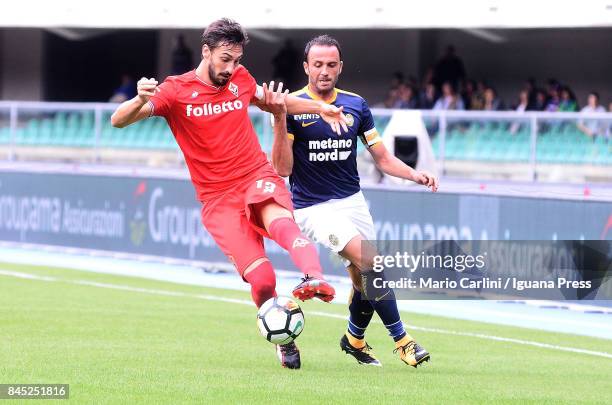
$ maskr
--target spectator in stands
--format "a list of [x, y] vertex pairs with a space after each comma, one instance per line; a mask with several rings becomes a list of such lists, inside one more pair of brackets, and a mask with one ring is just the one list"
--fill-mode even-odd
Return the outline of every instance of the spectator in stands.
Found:
[[195, 67], [193, 66], [192, 51], [186, 45], [183, 34], [177, 36], [172, 53], [171, 58], [172, 58], [171, 65], [171, 75], [183, 74], [184, 72], [192, 70]]
[[[601, 121], [596, 120], [592, 119], [588, 120], [581, 120], [577, 125], [580, 130], [584, 133], [590, 137], [592, 137], [598, 134], [603, 134], [604, 127]], [[580, 113], [600, 113], [605, 112], [605, 108], [600, 105], [599, 96], [598, 92], [592, 91], [594, 92], [589, 93], [587, 100], [587, 105], [581, 109]]]
[[291, 39], [287, 39], [283, 46], [273, 58], [271, 62], [273, 66], [273, 76], [276, 81], [281, 81], [284, 83], [284, 87], [293, 91], [297, 90], [298, 85], [298, 80], [301, 78], [295, 61], [300, 60], [301, 56]]
[[399, 90], [396, 88], [390, 88], [384, 101], [382, 102], [377, 103], [372, 107], [377, 108], [389, 108], [387, 109], [395, 108], [395, 106], [399, 98]]
[[499, 99], [496, 92], [494, 88], [488, 85], [484, 92], [484, 103], [483, 110], [488, 111], [496, 111], [503, 110], [504, 108], [503, 102]]
[[434, 69], [433, 67], [429, 67], [426, 71], [422, 78], [421, 83], [421, 89], [425, 89], [428, 84], [433, 83], [434, 83]]
[[551, 78], [547, 80], [547, 92], [549, 97], [553, 97], [552, 96], [555, 91], [559, 91], [560, 86], [560, 82], [556, 79], [555, 78]]
[[397, 71], [393, 73], [391, 81], [391, 89], [395, 89], [399, 88], [400, 85], [404, 83], [404, 75], [401, 71]]
[[407, 78], [406, 83], [407, 85], [412, 87], [414, 94], [417, 94], [417, 90], [419, 86], [417, 77], [416, 77], [413, 75], [409, 75], [408, 80]]
[[445, 82], [442, 86], [442, 95], [436, 102], [433, 108], [435, 110], [464, 110], [465, 108], [462, 99], [458, 97], [453, 86], [450, 82]]
[[524, 112], [530, 110], [531, 108], [529, 101], [529, 91], [526, 89], [522, 89], [519, 94], [519, 98], [517, 103], [512, 109], [517, 112]]
[[563, 112], [573, 112], [578, 111], [578, 106], [575, 95], [571, 89], [567, 86], [563, 86], [561, 87], [559, 108], [558, 111]]
[[[525, 88], [519, 92], [519, 97], [518, 102], [512, 109], [519, 113], [523, 113], [531, 108], [529, 100], [529, 91]], [[510, 133], [514, 134], [518, 132], [519, 130], [523, 128], [523, 123], [517, 121], [512, 123], [510, 127]]]
[[427, 84], [421, 91], [419, 95], [418, 106], [421, 109], [432, 109], [436, 102], [437, 97], [435, 85], [431, 82]]
[[418, 108], [418, 102], [417, 98], [416, 93], [413, 87], [407, 84], [401, 84], [398, 89], [399, 93], [399, 103], [397, 108], [406, 109], [414, 109]]
[[476, 84], [476, 90], [472, 97], [470, 105], [470, 110], [482, 110], [484, 107], [484, 93], [487, 86], [483, 80], [479, 80]]
[[523, 90], [527, 91], [528, 95], [528, 108], [526, 108], [533, 111], [534, 107], [536, 99], [536, 90], [537, 88], [535, 79], [532, 76], [525, 81], [523, 88]]
[[535, 100], [531, 110], [538, 111], [544, 111], [546, 107], [547, 103], [546, 105], [547, 100], [545, 91], [542, 89], [537, 89], [535, 93]]
[[438, 87], [442, 86], [445, 82], [449, 82], [454, 88], [458, 88], [458, 86], [466, 77], [466, 73], [463, 61], [456, 55], [454, 46], [451, 45], [447, 46], [445, 55], [439, 60], [435, 66], [433, 76], [434, 84]]
[[472, 108], [472, 102], [476, 95], [476, 84], [474, 80], [468, 79], [463, 82], [463, 88], [461, 94], [462, 99], [464, 103], [466, 110], [470, 110], [474, 108]]
[[119, 87], [115, 89], [113, 94], [109, 100], [109, 102], [114, 103], [121, 103], [132, 98], [136, 96], [136, 85], [134, 81], [131, 76], [127, 74], [123, 74], [121, 79], [121, 83]]
[[545, 111], [550, 112], [554, 112], [559, 111], [560, 103], [561, 102], [559, 94], [559, 89], [555, 86], [550, 86], [548, 92], [548, 99], [546, 104]]

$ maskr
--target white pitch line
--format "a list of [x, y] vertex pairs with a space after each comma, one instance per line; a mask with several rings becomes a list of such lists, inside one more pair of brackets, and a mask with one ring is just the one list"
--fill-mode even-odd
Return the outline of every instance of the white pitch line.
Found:
[[[205, 294], [195, 294], [173, 291], [135, 287], [123, 285], [95, 282], [83, 280], [64, 280], [51, 277], [35, 275], [26, 273], [12, 271], [0, 270], [0, 275], [25, 279], [44, 281], [50, 282], [55, 281], [66, 282], [74, 284], [103, 288], [157, 295], [179, 297], [185, 297], [201, 299], [211, 301], [232, 303], [250, 306], [254, 306], [252, 301]], [[533, 341], [477, 333], [453, 331], [444, 329], [423, 327], [412, 325], [406, 325], [407, 329], [418, 330], [426, 332], [458, 336], [470, 337], [494, 341], [512, 343], [529, 346], [567, 352], [583, 354], [612, 359], [611, 353], [555, 345]], [[313, 315], [344, 320], [346, 321], [347, 317], [343, 315], [318, 311], [309, 311], [308, 314]]]
[[[412, 325], [404, 324], [407, 329], [418, 330], [427, 332], [451, 335], [460, 336], [471, 337], [489, 340], [514, 343], [531, 346], [576, 353], [587, 354], [595, 356], [603, 357], [612, 359], [612, 354], [605, 352], [592, 351], [590, 350], [554, 345], [538, 342], [519, 339], [502, 337], [493, 335], [482, 334], [478, 333], [462, 332], [435, 328], [423, 327]], [[309, 314], [337, 318], [347, 320], [346, 316], [314, 311], [308, 311]], [[380, 322], [374, 321], [372, 321], [378, 323]]]
[[30, 279], [44, 281], [58, 281], [56, 278], [44, 276], [40, 276], [27, 273], [18, 272], [5, 270], [0, 270], [0, 275], [10, 276], [13, 277], [25, 279]]

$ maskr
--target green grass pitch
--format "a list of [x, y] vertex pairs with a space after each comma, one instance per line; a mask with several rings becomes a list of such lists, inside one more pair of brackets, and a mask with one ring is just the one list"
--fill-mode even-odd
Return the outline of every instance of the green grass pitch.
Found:
[[[323, 316], [317, 312], [346, 315], [346, 306], [309, 302], [302, 304], [306, 319], [305, 329], [297, 342], [302, 352], [302, 370], [285, 370], [279, 366], [273, 347], [258, 334], [255, 321], [255, 308], [236, 302], [214, 300], [211, 296], [227, 299], [250, 300], [248, 293], [61, 269], [2, 264], [0, 270], [50, 277], [49, 281], [0, 275], [0, 383], [70, 383], [70, 402], [86, 404], [108, 403], [112, 404], [253, 403], [311, 404], [504, 403], [605, 403], [612, 398], [612, 359], [468, 336], [455, 336], [434, 331], [412, 330], [413, 336], [432, 353], [432, 361], [418, 370], [406, 366], [392, 353], [393, 345], [381, 323], [371, 324], [367, 337], [384, 366], [380, 368], [359, 366], [354, 360], [340, 351], [338, 342], [346, 327], [346, 320]], [[414, 314], [405, 312], [402, 319], [409, 325], [499, 336], [608, 353], [612, 353], [612, 341]], [[122, 289], [103, 288], [109, 283]]]

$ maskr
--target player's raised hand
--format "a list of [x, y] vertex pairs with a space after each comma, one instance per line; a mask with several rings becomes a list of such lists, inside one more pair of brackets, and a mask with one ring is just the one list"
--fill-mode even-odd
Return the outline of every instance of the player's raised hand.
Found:
[[415, 175], [414, 181], [418, 184], [424, 185], [429, 188], [430, 188], [432, 192], [436, 192], [438, 190], [439, 180], [436, 176], [424, 171], [417, 171]]
[[288, 89], [283, 92], [283, 83], [279, 82], [276, 91], [274, 88], [275, 82], [271, 81], [268, 86], [265, 82], [262, 87], [264, 92], [263, 105], [260, 106], [266, 111], [271, 113], [277, 117], [286, 114], [287, 110], [286, 103], [286, 97], [290, 91]]
[[138, 97], [142, 100], [143, 104], [149, 101], [152, 96], [155, 95], [155, 92], [160, 90], [156, 87], [158, 86], [158, 81], [153, 78], [147, 79], [149, 78], [142, 77], [137, 83], [137, 89]]
[[344, 107], [338, 107], [328, 104], [322, 104], [320, 114], [323, 120], [327, 122], [332, 128], [332, 129], [336, 134], [341, 135], [341, 128], [346, 132], [348, 132], [348, 128], [347, 125], [348, 121], [346, 117], [342, 112]]

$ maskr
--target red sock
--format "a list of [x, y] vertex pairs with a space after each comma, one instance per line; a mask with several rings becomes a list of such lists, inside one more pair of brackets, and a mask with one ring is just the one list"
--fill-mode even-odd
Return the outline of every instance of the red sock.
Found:
[[251, 292], [253, 300], [258, 308], [270, 298], [277, 296], [275, 289], [276, 283], [275, 274], [272, 265], [269, 261], [265, 261], [254, 269], [247, 273], [244, 277], [251, 286]]
[[286, 217], [283, 217], [273, 220], [269, 227], [269, 233], [272, 239], [287, 251], [295, 265], [305, 274], [318, 278], [323, 278], [318, 253], [315, 247], [307, 238], [303, 236], [299, 228], [293, 219]]

